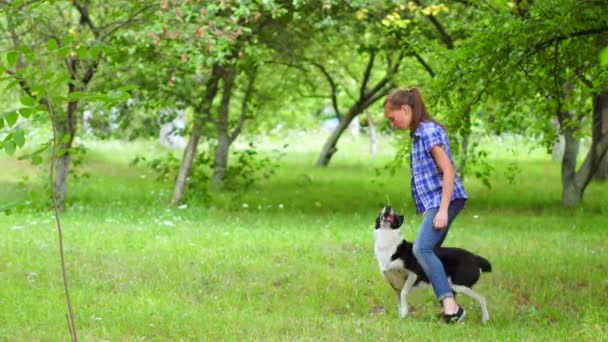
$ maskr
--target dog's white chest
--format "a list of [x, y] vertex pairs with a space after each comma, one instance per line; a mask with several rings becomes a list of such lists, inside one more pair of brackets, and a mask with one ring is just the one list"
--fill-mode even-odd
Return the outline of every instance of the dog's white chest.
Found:
[[402, 240], [399, 230], [387, 229], [376, 229], [374, 232], [374, 237], [375, 241], [374, 246], [374, 250], [380, 269], [382, 273], [387, 270], [404, 269], [403, 260], [397, 260], [391, 261], [391, 258], [397, 249]]

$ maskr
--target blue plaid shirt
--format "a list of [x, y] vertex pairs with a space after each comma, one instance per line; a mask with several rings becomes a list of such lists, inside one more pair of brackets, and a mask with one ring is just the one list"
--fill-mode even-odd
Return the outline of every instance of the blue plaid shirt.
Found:
[[[448, 138], [446, 133], [441, 126], [433, 122], [426, 121], [420, 123], [416, 130], [412, 135], [412, 144], [410, 154], [411, 189], [413, 198], [416, 208], [416, 213], [420, 214], [431, 208], [436, 208], [440, 206], [442, 188], [443, 176], [440, 170], [435, 163], [430, 153], [432, 146], [439, 145], [444, 149], [453, 165], [453, 161]], [[454, 188], [450, 201], [467, 198], [462, 181], [455, 174]]]

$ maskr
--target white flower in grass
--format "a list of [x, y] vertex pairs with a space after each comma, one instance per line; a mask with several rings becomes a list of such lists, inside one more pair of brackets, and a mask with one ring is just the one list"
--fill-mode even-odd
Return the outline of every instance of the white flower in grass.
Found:
[[160, 223], [166, 226], [174, 226], [174, 223], [171, 221], [165, 220], [167, 221], [162, 221], [164, 222]]
[[474, 215], [473, 217], [474, 219], [478, 219], [479, 217], [479, 215]]
[[23, 226], [14, 226], [10, 229], [15, 230], [20, 230], [24, 228]]
[[243, 203], [242, 206], [243, 208], [247, 208], [250, 206], [246, 203]]
[[281, 210], [282, 208], [283, 210], [284, 206], [283, 204], [279, 204], [278, 206]]
[[178, 205], [178, 209], [185, 209], [189, 206], [187, 204], [183, 204], [179, 206]]

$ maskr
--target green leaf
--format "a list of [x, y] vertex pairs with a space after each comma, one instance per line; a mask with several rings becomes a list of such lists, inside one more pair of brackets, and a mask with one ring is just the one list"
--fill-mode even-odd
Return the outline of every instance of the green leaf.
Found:
[[66, 58], [70, 52], [71, 52], [72, 48], [69, 44], [58, 49], [57, 52], [60, 58]]
[[65, 144], [70, 141], [70, 137], [69, 135], [65, 135], [59, 140], [59, 144]]
[[16, 149], [15, 143], [12, 141], [6, 141], [4, 144], [4, 148], [7, 154], [12, 156], [14, 153]]
[[56, 157], [60, 157], [67, 153], [69, 149], [61, 149], [57, 151]]
[[604, 67], [608, 67], [608, 46], [601, 51], [599, 55], [600, 65]]
[[26, 46], [21, 46], [17, 49], [20, 51], [25, 55], [30, 54], [31, 52], [30, 48]]
[[15, 66], [17, 58], [18, 55], [16, 51], [9, 51], [6, 56], [9, 66]]
[[29, 107], [19, 108], [19, 114], [25, 118], [29, 118], [35, 111], [37, 109]]
[[68, 100], [80, 100], [86, 97], [87, 95], [87, 93], [81, 92], [73, 92], [68, 95]]
[[86, 59], [88, 50], [86, 46], [82, 46], [78, 47], [76, 52], [77, 52], [78, 57], [82, 60], [84, 60]]
[[50, 39], [47, 43], [47, 47], [48, 51], [53, 51], [57, 49], [57, 41], [54, 39]]
[[74, 39], [73, 36], [67, 36], [63, 38], [63, 45], [65, 46], [70, 46]]
[[25, 143], [26, 139], [25, 138], [24, 132], [21, 130], [17, 130], [14, 134], [13, 138], [13, 142], [17, 145], [15, 146], [22, 147]]
[[128, 92], [129, 91], [138, 89], [138, 86], [134, 85], [130, 85], [128, 86], [124, 86], [117, 89], [124, 92]]
[[31, 156], [31, 161], [33, 165], [40, 165], [42, 162], [42, 158], [39, 154], [35, 154]]
[[6, 122], [10, 125], [8, 126], [13, 126], [16, 122], [18, 118], [18, 116], [17, 112], [9, 112], [5, 117]]
[[23, 95], [20, 100], [21, 100], [21, 103], [26, 106], [31, 107], [36, 105], [36, 100], [30, 96], [28, 95]]
[[90, 54], [91, 59], [96, 60], [98, 56], [99, 51], [99, 47], [95, 46], [91, 48], [89, 52]]

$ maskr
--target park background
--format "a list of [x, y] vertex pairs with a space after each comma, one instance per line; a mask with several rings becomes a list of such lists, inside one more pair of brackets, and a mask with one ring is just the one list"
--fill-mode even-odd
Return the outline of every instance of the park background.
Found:
[[[608, 183], [608, 5], [595, 0], [499, 1], [298, 1], [294, 0], [240, 1], [35, 1], [0, 1], [0, 210], [0, 339], [13, 341], [112, 340], [499, 340], [607, 340], [608, 270]], [[411, 293], [409, 317], [399, 320], [394, 294], [381, 276], [373, 254], [373, 227], [376, 215], [388, 203], [405, 216], [403, 236], [412, 241], [419, 223], [409, 192], [409, 134], [391, 130], [382, 114], [383, 98], [398, 88], [419, 87], [431, 114], [444, 125], [450, 136], [455, 165], [470, 197], [444, 245], [471, 249], [493, 262], [493, 273], [484, 274], [476, 289], [487, 297], [491, 321], [482, 326], [476, 301], [460, 299], [468, 314], [463, 326], [443, 326], [430, 289]]]

